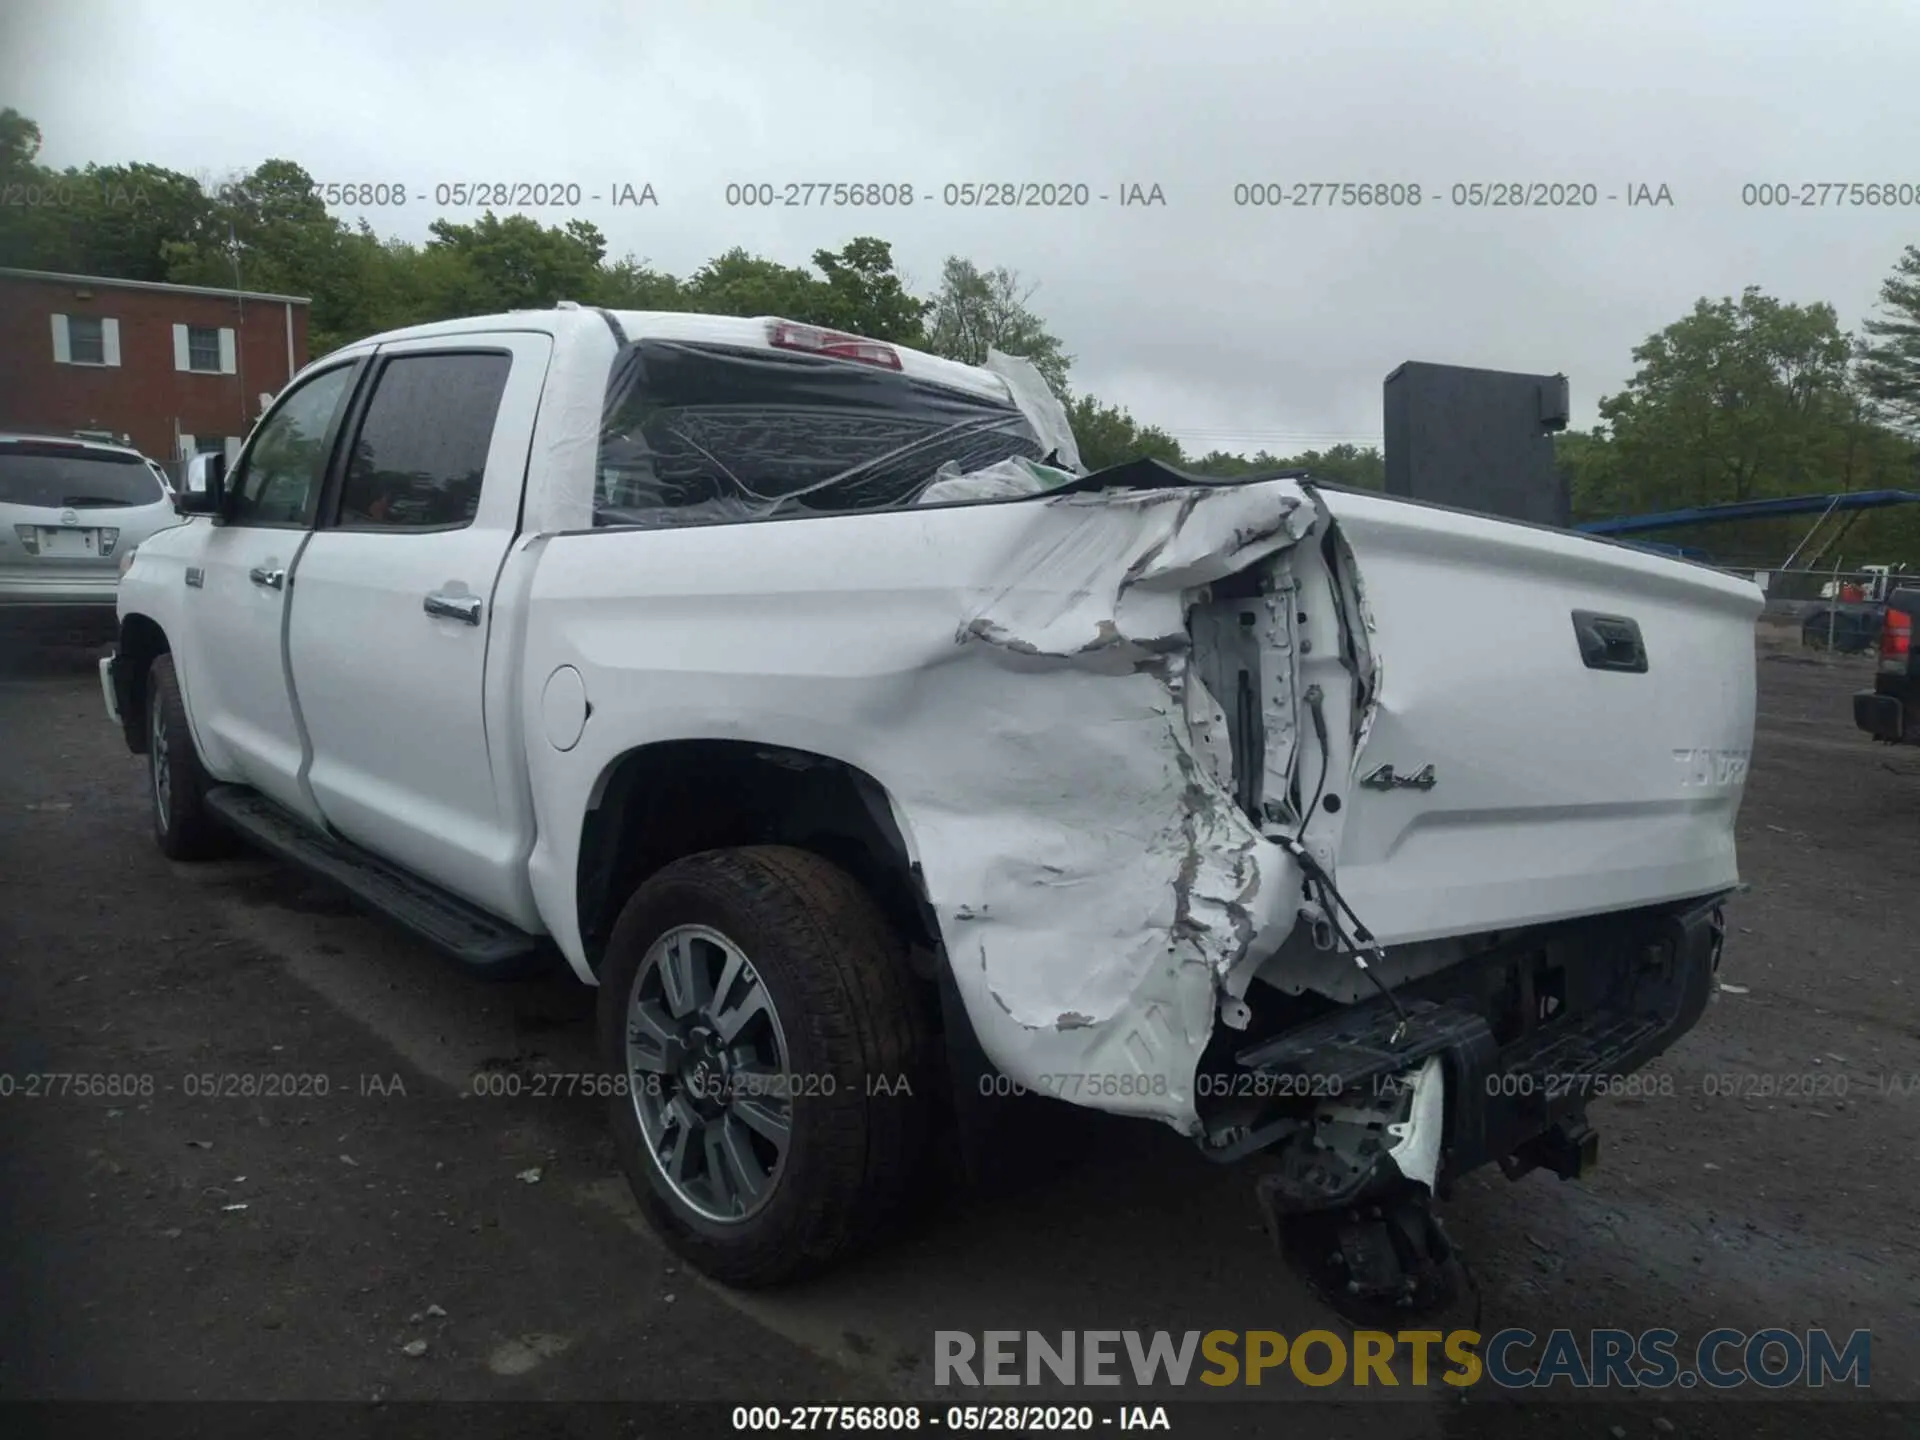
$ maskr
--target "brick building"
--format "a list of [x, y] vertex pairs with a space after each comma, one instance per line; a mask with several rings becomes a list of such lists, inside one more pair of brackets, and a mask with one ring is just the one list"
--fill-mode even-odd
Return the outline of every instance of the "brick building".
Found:
[[177, 473], [176, 463], [198, 452], [225, 449], [230, 458], [266, 404], [307, 361], [309, 300], [298, 297], [0, 268], [0, 431], [81, 435], [130, 444]]

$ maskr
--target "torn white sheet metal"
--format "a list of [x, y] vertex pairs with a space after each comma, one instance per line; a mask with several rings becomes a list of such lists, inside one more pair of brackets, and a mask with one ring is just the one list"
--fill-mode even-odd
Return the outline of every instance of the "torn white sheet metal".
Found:
[[1297, 543], [1316, 515], [1296, 490], [1261, 484], [1213, 491], [1187, 489], [1063, 496], [1045, 504], [1055, 515], [1005, 567], [1013, 581], [978, 607], [955, 636], [966, 657], [1018, 682], [974, 709], [996, 717], [984, 731], [971, 723], [941, 766], [940, 782], [900, 798], [916, 839], [959, 989], [987, 1054], [1009, 1077], [1043, 1093], [1161, 1119], [1195, 1132], [1194, 1073], [1220, 1004], [1243, 995], [1252, 970], [1294, 926], [1300, 877], [1296, 865], [1237, 809], [1218, 756], [1189, 730], [1190, 718], [1213, 719], [1219, 707], [1190, 670], [1185, 611], [1193, 592]]
[[845, 516], [826, 522], [598, 532], [549, 539], [529, 597], [526, 674], [575, 666], [593, 703], [593, 717], [572, 751], [529, 750], [540, 825], [530, 867], [544, 920], [575, 966], [588, 976], [577, 925], [578, 835], [601, 778], [633, 747], [688, 737], [738, 739], [829, 756], [865, 771], [885, 792], [937, 916], [961, 1000], [990, 1062], [1019, 1085], [1105, 1110], [1155, 1117], [1196, 1132], [1195, 1069], [1223, 1007], [1230, 1022], [1258, 964], [1293, 928], [1301, 888], [1298, 867], [1236, 808], [1218, 756], [1200, 756], [1186, 717], [1216, 718], [1215, 701], [1190, 680], [1185, 608], [1211, 583], [1289, 551], [1304, 556], [1317, 508], [1293, 480], [1228, 486], [1180, 486]]
[[1043, 457], [1050, 453], [1067, 469], [1076, 473], [1085, 473], [1070, 422], [1063, 403], [1044, 376], [1030, 360], [989, 348], [984, 369], [1003, 378], [1008, 384], [1014, 404], [1021, 410], [1044, 444]]

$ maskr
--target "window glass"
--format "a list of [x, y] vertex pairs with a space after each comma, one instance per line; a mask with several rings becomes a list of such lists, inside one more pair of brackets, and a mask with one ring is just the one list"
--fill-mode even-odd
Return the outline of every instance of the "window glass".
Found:
[[221, 372], [220, 342], [220, 333], [218, 327], [188, 327], [189, 366], [192, 371]]
[[26, 442], [0, 444], [0, 503], [55, 509], [66, 508], [143, 506], [158, 502], [164, 495], [149, 464], [136, 453], [90, 452], [71, 446], [38, 445]]
[[923, 380], [881, 367], [785, 352], [642, 339], [616, 357], [605, 402], [599, 449], [594, 524], [654, 526], [715, 523], [784, 515], [871, 511], [912, 504], [946, 466], [955, 474], [980, 470], [1009, 459], [1040, 460], [1044, 446], [1012, 402]]
[[230, 519], [239, 524], [298, 524], [305, 519], [308, 500], [318, 489], [326, 465], [325, 443], [332, 418], [345, 393], [354, 367], [343, 364], [308, 381], [267, 420], [254, 438], [235, 483]]
[[102, 320], [94, 316], [70, 316], [67, 321], [70, 359], [74, 363], [105, 364], [104, 331]]
[[511, 366], [510, 356], [492, 353], [399, 355], [383, 362], [349, 459], [339, 518], [340, 525], [412, 528], [457, 526], [470, 523], [476, 513], [495, 422]]

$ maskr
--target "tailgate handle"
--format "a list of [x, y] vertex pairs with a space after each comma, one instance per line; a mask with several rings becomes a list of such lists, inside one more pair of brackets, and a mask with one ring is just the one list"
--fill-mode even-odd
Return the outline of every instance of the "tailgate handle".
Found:
[[1573, 610], [1572, 620], [1584, 664], [1589, 669], [1630, 673], [1646, 673], [1649, 667], [1645, 645], [1637, 622], [1629, 617], [1603, 614], [1584, 610]]

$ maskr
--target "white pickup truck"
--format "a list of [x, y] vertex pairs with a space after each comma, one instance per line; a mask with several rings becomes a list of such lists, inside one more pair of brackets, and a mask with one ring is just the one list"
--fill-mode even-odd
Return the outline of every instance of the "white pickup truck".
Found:
[[1756, 588], [1708, 569], [1584, 537], [1330, 486], [1298, 472], [1216, 483], [1143, 461], [1084, 474], [1058, 401], [1023, 361], [976, 367], [784, 321], [560, 307], [375, 336], [312, 364], [288, 386], [223, 475], [217, 458], [178, 503], [187, 520], [140, 544], [124, 571], [105, 702], [149, 768], [155, 838], [176, 861], [215, 855], [235, 833], [324, 874], [482, 972], [557, 953], [599, 996], [616, 1147], [651, 1222], [703, 1271], [738, 1285], [769, 1285], [823, 1267], [875, 1234], [940, 1146], [974, 1145], [1020, 1091], [1167, 1123], [1215, 1160], [1251, 1160], [1267, 1210], [1329, 1291], [1417, 1307], [1444, 1292], [1448, 1246], [1427, 1202], [1477, 1164], [1579, 1174], [1596, 1153], [1585, 1111], [1698, 1020], [1714, 983], [1754, 716]]

